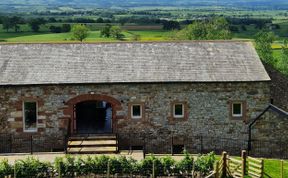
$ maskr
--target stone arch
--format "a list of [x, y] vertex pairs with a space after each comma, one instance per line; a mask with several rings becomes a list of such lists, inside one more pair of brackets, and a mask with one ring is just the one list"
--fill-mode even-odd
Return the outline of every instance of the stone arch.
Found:
[[74, 106], [79, 103], [87, 101], [105, 101], [111, 104], [112, 108], [112, 129], [113, 131], [116, 127], [116, 123], [115, 121], [117, 118], [117, 114], [116, 116], [117, 111], [121, 111], [122, 109], [121, 102], [114, 98], [110, 96], [97, 94], [82, 94], [84, 95], [79, 95], [67, 101], [66, 104], [68, 106], [67, 109], [64, 110], [64, 114], [70, 115], [70, 119], [69, 117], [70, 123], [70, 132], [73, 133], [74, 131], [74, 116], [75, 118], [74, 111]]

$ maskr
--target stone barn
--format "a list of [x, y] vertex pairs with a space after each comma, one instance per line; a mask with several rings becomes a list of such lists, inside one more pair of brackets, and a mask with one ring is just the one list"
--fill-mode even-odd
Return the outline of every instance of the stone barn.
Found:
[[70, 153], [89, 153], [114, 152], [119, 149], [133, 149], [144, 148], [148, 152], [158, 153], [182, 150], [184, 146], [189, 152], [196, 152], [214, 150], [239, 150], [248, 147], [249, 129], [249, 122], [257, 117], [270, 104], [270, 79], [263, 66], [251, 43], [232, 41], [197, 41], [189, 42], [113, 43], [83, 44], [0, 44], [0, 126], [1, 148], [2, 152], [29, 152], [33, 146], [33, 151], [53, 151], [65, 149]]

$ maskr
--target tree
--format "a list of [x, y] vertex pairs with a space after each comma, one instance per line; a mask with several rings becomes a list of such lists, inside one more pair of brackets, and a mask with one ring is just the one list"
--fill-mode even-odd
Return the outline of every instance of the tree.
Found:
[[206, 40], [207, 38], [207, 33], [208, 35], [207, 28], [207, 24], [206, 26], [205, 22], [195, 22], [190, 25], [189, 25], [183, 30], [182, 31], [182, 35], [184, 39], [193, 40]]
[[29, 27], [30, 26], [32, 31], [35, 32], [39, 32], [40, 26], [46, 23], [45, 19], [41, 18], [37, 18], [35, 19], [31, 19], [29, 23]]
[[278, 67], [282, 73], [284, 73], [287, 77], [288, 75], [288, 41], [286, 40], [284, 40], [283, 45], [281, 51], [281, 60], [279, 60]]
[[180, 28], [180, 23], [177, 21], [164, 21], [163, 24], [163, 29], [166, 30], [179, 30]]
[[8, 32], [10, 28], [11, 29], [13, 26], [9, 17], [7, 17], [3, 19], [2, 24], [2, 28]]
[[112, 26], [110, 31], [111, 35], [111, 37], [115, 38], [116, 39], [121, 39], [125, 36], [121, 33], [122, 31], [122, 29], [118, 26]]
[[87, 38], [89, 30], [89, 28], [82, 24], [77, 24], [73, 26], [72, 29], [72, 34], [74, 38], [82, 42], [83, 40]]
[[109, 24], [106, 24], [104, 28], [102, 28], [100, 32], [100, 36], [103, 37], [109, 38], [111, 35], [111, 27], [113, 27]]
[[51, 23], [54, 23], [58, 21], [53, 17], [51, 17], [47, 20]]
[[229, 24], [227, 20], [225, 18], [221, 17], [217, 18], [215, 18], [208, 22], [207, 27], [208, 31], [207, 38], [209, 40], [222, 40], [231, 39], [231, 32], [229, 28]]
[[71, 25], [69, 24], [63, 24], [61, 29], [62, 30], [60, 31], [65, 33], [66, 32], [70, 32], [71, 30]]
[[3, 27], [2, 28], [8, 32], [10, 28], [11, 29], [14, 29], [15, 32], [17, 32], [21, 29], [20, 28], [19, 24], [23, 24], [24, 22], [25, 21], [21, 18], [16, 16], [14, 16], [10, 18], [9, 17], [5, 17], [2, 19], [2, 23]]
[[14, 31], [17, 32], [21, 29], [20, 28], [19, 24], [23, 23], [23, 21], [20, 17], [14, 16], [10, 19], [9, 17], [11, 25], [12, 28], [14, 28]]
[[52, 25], [52, 26], [49, 27], [50, 31], [50, 32], [55, 33], [61, 33], [62, 31], [61, 27]]
[[275, 37], [273, 33], [271, 32], [263, 31], [261, 31], [257, 33], [255, 37], [256, 49], [260, 58], [264, 61], [270, 64], [274, 64], [275, 62], [272, 53], [272, 48], [271, 46], [273, 42]]
[[97, 19], [96, 22], [97, 23], [104, 23], [103, 17], [102, 19], [101, 17]]
[[118, 20], [121, 26], [124, 26], [128, 21], [128, 19], [126, 18], [121, 18]]
[[124, 35], [122, 33], [122, 29], [118, 26], [111, 26], [110, 24], [106, 24], [106, 26], [105, 27], [101, 29], [100, 34], [101, 37], [105, 37], [108, 38], [112, 37], [116, 39], [120, 39], [124, 38]]
[[232, 32], [239, 32], [239, 28], [237, 26], [231, 25], [230, 27], [229, 25], [229, 30]]
[[245, 25], [241, 25], [241, 30], [243, 31], [247, 31], [247, 29]]
[[38, 32], [40, 28], [40, 25], [38, 21], [34, 19], [29, 22], [29, 26], [30, 26], [32, 31], [34, 32]]
[[196, 21], [189, 25], [178, 33], [178, 38], [182, 39], [195, 40], [222, 40], [231, 39], [231, 33], [229, 28], [229, 24], [225, 18], [214, 18], [214, 19], [206, 21]]

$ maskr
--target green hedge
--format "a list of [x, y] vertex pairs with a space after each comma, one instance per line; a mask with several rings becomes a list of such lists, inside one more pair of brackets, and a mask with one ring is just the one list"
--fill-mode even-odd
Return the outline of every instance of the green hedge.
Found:
[[194, 160], [192, 156], [186, 153], [183, 159], [179, 161], [175, 161], [172, 157], [168, 156], [158, 158], [152, 155], [148, 156], [144, 159], [140, 161], [137, 161], [131, 158], [127, 158], [123, 156], [119, 157], [97, 156], [74, 156], [68, 155], [64, 157], [60, 157], [56, 158], [53, 164], [48, 162], [42, 162], [37, 159], [30, 157], [24, 160], [19, 160], [13, 165], [8, 164], [7, 160], [0, 161], [0, 178], [11, 175], [21, 178], [46, 177], [78, 177], [90, 175], [124, 175], [133, 176], [131, 175], [148, 176], [152, 175], [159, 176], [184, 176], [191, 175], [192, 171], [193, 171], [201, 175], [206, 175], [213, 169], [213, 165], [215, 161], [215, 157], [214, 153], [211, 153], [203, 155], [198, 155]]

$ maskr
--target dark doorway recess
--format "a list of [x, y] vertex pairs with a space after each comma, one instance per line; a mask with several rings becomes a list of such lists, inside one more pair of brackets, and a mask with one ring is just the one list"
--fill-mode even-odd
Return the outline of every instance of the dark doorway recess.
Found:
[[78, 134], [86, 134], [105, 133], [112, 133], [112, 109], [111, 104], [108, 103], [104, 101], [87, 101], [76, 104], [76, 130]]

